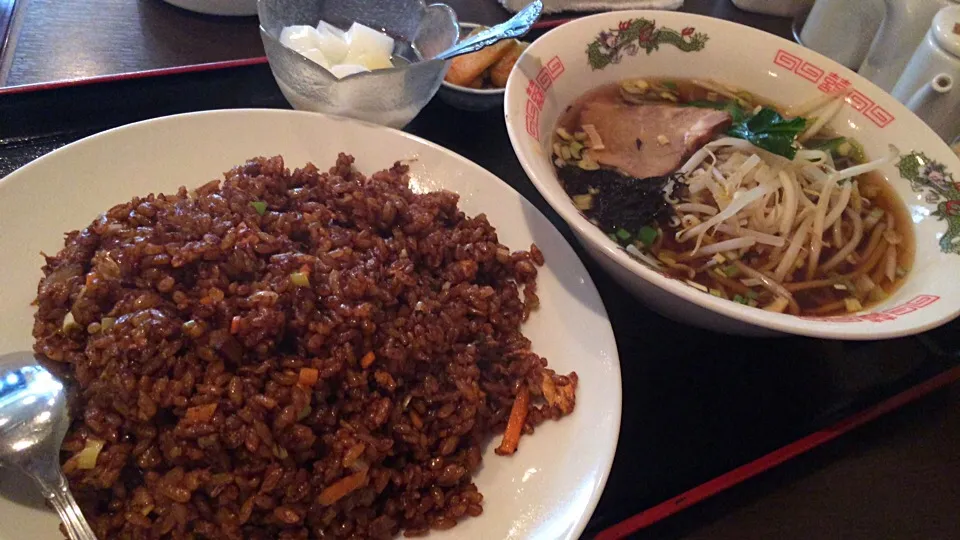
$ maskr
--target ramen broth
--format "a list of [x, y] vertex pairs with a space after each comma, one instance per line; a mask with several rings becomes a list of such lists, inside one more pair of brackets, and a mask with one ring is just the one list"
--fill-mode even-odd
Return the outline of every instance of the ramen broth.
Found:
[[[900, 287], [913, 263], [915, 248], [912, 222], [904, 204], [877, 169], [834, 181], [851, 167], [868, 161], [859, 144], [822, 129], [795, 145], [795, 158], [774, 156], [728, 137], [739, 116], [761, 115], [791, 125], [783, 109], [745, 92], [735, 92], [716, 83], [674, 79], [644, 79], [639, 86], [628, 81], [601, 86], [584, 94], [568, 107], [558, 121], [552, 144], [560, 182], [584, 215], [637, 258], [651, 262], [703, 292], [756, 307], [808, 316], [827, 316], [860, 311], [882, 301]], [[760, 196], [753, 209], [706, 228], [701, 225], [730, 207], [742, 196]], [[709, 151], [716, 161], [681, 172], [681, 166], [704, 146], [729, 141]], [[753, 188], [732, 181], [745, 168], [757, 179]], [[701, 142], [690, 146], [687, 125], [670, 126], [673, 121], [689, 123]], [[635, 149], [648, 162], [611, 153], [635, 152], [628, 138], [636, 136]], [[645, 174], [651, 163], [661, 167], [655, 176], [633, 176], [625, 168]], [[702, 126], [718, 122], [712, 133], [702, 135]], [[713, 113], [730, 105], [727, 120]], [[698, 187], [713, 176], [719, 178], [707, 188]], [[781, 231], [759, 229], [779, 222]], [[670, 158], [682, 164], [665, 170]], [[599, 118], [595, 126], [584, 123], [585, 118]], [[813, 231], [822, 229], [819, 243]], [[779, 176], [782, 189], [773, 189]], [[817, 120], [807, 119], [804, 130]], [[607, 118], [596, 111], [611, 111]], [[798, 219], [788, 222], [792, 211]]]

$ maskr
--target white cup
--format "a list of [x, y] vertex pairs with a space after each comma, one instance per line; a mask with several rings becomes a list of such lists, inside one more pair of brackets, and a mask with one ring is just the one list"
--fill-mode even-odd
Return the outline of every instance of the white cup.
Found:
[[849, 0], [817, 0], [806, 19], [800, 34], [800, 40], [804, 46], [822, 54], [852, 69], [856, 70], [863, 62], [884, 16], [884, 7], [883, 0], [861, 0], [853, 2]]

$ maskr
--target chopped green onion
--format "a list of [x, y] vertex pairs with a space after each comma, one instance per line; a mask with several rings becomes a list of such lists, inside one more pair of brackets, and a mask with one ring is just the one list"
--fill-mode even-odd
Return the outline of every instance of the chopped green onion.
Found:
[[577, 162], [577, 166], [581, 169], [591, 171], [599, 170], [600, 167], [598, 163], [586, 157]]
[[612, 241], [617, 242], [617, 238], [615, 234], [610, 233], [607, 235]]
[[717, 289], [709, 289], [709, 293], [712, 295], [717, 297], [726, 299], [726, 297], [723, 293], [723, 292]]
[[862, 305], [858, 299], [850, 297], [851, 298], [845, 298], [844, 301], [845, 307], [847, 312], [851, 313], [859, 311], [863, 309]]
[[573, 159], [578, 160], [582, 159], [582, 151], [584, 147], [582, 143], [575, 141], [569, 145], [569, 150]]
[[739, 294], [738, 294], [734, 296], [733, 301], [734, 301], [740, 304], [747, 305], [748, 302], [746, 298], [745, 298]]
[[870, 290], [868, 297], [871, 302], [879, 302], [887, 299], [888, 297], [887, 293], [883, 289], [883, 288], [878, 286]]
[[[846, 143], [848, 152], [849, 154], [850, 147], [845, 137], [836, 137], [836, 138], [817, 140], [819, 141], [812, 141], [809, 147], [810, 149], [821, 150], [826, 152], [839, 153], [839, 148]], [[845, 156], [848, 154], [840, 154]]]
[[298, 421], [301, 421], [311, 414], [312, 410], [311, 406], [307, 404], [298, 414]]
[[759, 298], [759, 294], [755, 292], [755, 291], [751, 289], [750, 291], [749, 289], [746, 295], [748, 299], [755, 300]]
[[675, 82], [671, 81], [665, 81], [661, 84], [665, 87], [672, 90], [677, 90], [678, 88], [677, 84]]
[[847, 141], [852, 147], [849, 157], [857, 163], [865, 163], [867, 160], [865, 150], [863, 146], [859, 142], [854, 139], [848, 139]]
[[644, 245], [648, 247], [652, 245], [655, 241], [659, 233], [657, 229], [649, 226], [643, 226], [637, 233], [637, 239]]
[[705, 293], [709, 293], [709, 289], [705, 286], [704, 285], [694, 281], [687, 279], [686, 283], [698, 290]]
[[621, 82], [620, 86], [622, 90], [630, 94], [638, 95], [642, 95], [648, 90], [650, 85], [645, 81], [641, 79], [635, 80], [628, 80]]
[[588, 193], [588, 194], [575, 195], [571, 197], [574, 203], [574, 204], [579, 210], [583, 211], [590, 210], [593, 205], [593, 198], [594, 196]]
[[849, 158], [856, 163], [862, 163], [866, 161], [866, 158], [863, 147], [856, 140], [844, 137], [835, 137], [837, 138], [828, 139], [815, 142], [810, 145], [811, 149], [821, 150], [832, 153], [835, 156], [840, 157]]
[[293, 284], [298, 287], [306, 287], [310, 286], [310, 284], [308, 275], [302, 272], [294, 272], [290, 274], [290, 279]]
[[262, 201], [254, 201], [250, 203], [251, 207], [261, 216], [265, 214], [267, 208], [267, 204]]
[[615, 234], [618, 239], [625, 241], [629, 240], [632, 236], [630, 232], [629, 232], [624, 229], [618, 229]]
[[96, 466], [97, 459], [105, 443], [101, 440], [91, 439], [86, 439], [85, 446], [76, 456], [77, 469], [88, 470], [95, 468]]
[[80, 325], [76, 322], [72, 312], [68, 311], [64, 318], [61, 329], [63, 333], [66, 333], [76, 329], [80, 328]]
[[732, 265], [728, 265], [723, 268], [723, 272], [726, 277], [733, 278], [737, 277], [740, 273], [740, 270], [736, 266]]

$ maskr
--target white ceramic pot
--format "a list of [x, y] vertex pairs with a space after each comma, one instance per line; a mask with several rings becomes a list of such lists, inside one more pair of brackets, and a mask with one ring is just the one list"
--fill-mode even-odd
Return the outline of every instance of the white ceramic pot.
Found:
[[940, 9], [954, 4], [959, 0], [885, 0], [886, 7], [883, 22], [859, 71], [860, 75], [871, 81], [883, 90], [890, 91], [894, 86], [904, 70], [913, 52], [929, 28], [933, 18]]
[[[838, 339], [880, 339], [916, 333], [947, 322], [960, 314], [960, 209], [960, 161], [950, 148], [917, 117], [886, 93], [843, 66], [805, 48], [762, 31], [718, 19], [682, 13], [645, 11], [622, 11], [586, 17], [560, 26], [535, 41], [520, 59], [508, 82], [505, 97], [505, 115], [509, 136], [521, 164], [541, 194], [570, 226], [591, 255], [619, 282], [658, 311], [678, 320], [719, 331], [750, 335], [772, 331]], [[914, 265], [903, 286], [886, 300], [862, 313], [830, 318], [807, 318], [763, 311], [701, 292], [632, 257], [579, 212], [558, 181], [552, 161], [551, 138], [558, 117], [577, 97], [598, 86], [627, 78], [665, 77], [711, 79], [771, 98], [785, 106], [805, 102], [818, 95], [844, 87], [850, 89], [849, 101], [828, 127], [862, 143], [869, 158], [887, 154], [890, 143], [899, 147], [904, 157], [880, 170], [905, 203], [913, 219], [917, 251]], [[630, 39], [619, 40], [618, 34], [628, 28]], [[644, 27], [637, 37], [636, 24]]]
[[934, 23], [910, 60], [903, 74], [891, 93], [921, 118], [946, 141], [950, 142], [960, 134], [960, 36], [954, 30], [960, 23], [960, 6], [951, 6], [941, 10], [934, 19]]

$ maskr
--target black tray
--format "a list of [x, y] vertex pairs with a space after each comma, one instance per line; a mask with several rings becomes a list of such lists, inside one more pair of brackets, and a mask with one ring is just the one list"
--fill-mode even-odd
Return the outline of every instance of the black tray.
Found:
[[[619, 347], [623, 381], [623, 413], [618, 450], [607, 486], [583, 536], [622, 537], [826, 441], [854, 427], [960, 377], [960, 321], [919, 336], [881, 342], [848, 343], [800, 338], [757, 340], [720, 335], [675, 323], [648, 310], [609, 278], [583, 252], [560, 217], [546, 203], [522, 171], [509, 143], [501, 111], [470, 113], [456, 110], [435, 99], [406, 130], [468, 157], [506, 181], [539, 208], [572, 243], [585, 262], [607, 307]], [[0, 91], [0, 177], [53, 149], [93, 133], [138, 120], [191, 111], [245, 107], [288, 108], [266, 65], [257, 63], [221, 69], [168, 74], [151, 77], [114, 77], [106, 82], [59, 86], [29, 91]]]

